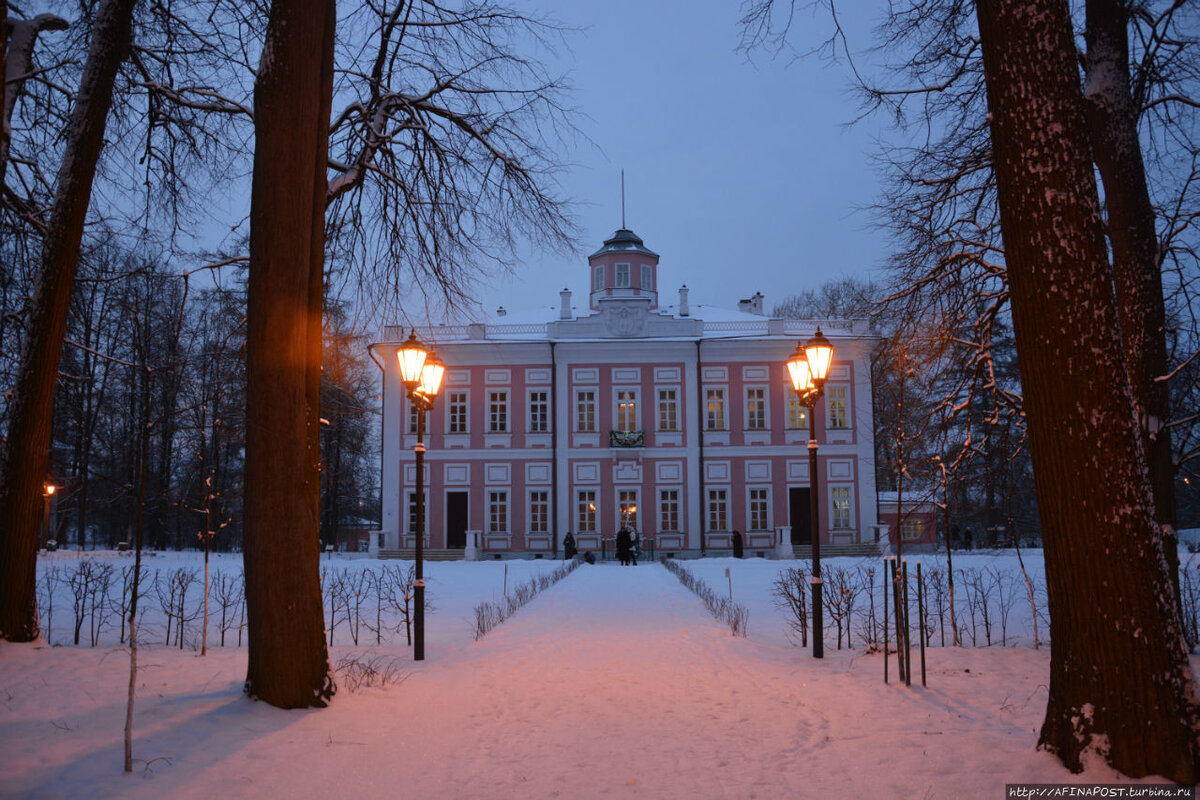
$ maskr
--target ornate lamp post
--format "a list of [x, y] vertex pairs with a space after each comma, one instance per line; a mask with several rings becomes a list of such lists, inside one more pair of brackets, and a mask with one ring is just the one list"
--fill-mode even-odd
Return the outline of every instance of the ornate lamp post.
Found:
[[44, 504], [42, 526], [42, 546], [44, 550], [48, 545], [50, 533], [50, 510], [51, 502], [57, 488], [53, 483], [47, 480], [44, 485]]
[[806, 407], [808, 412], [809, 438], [808, 446], [811, 499], [811, 519], [813, 567], [812, 572], [813, 658], [823, 658], [823, 617], [822, 594], [823, 585], [820, 566], [819, 497], [819, 480], [817, 464], [817, 441], [815, 433], [815, 407], [822, 394], [833, 358], [834, 348], [818, 327], [813, 337], [803, 345], [798, 344], [796, 350], [787, 362], [790, 380], [800, 402]]
[[425, 523], [424, 506], [424, 422], [426, 413], [432, 408], [444, 374], [445, 366], [431, 349], [427, 349], [416, 337], [414, 329], [397, 354], [402, 381], [405, 385], [408, 397], [416, 413], [417, 441], [414, 447], [416, 478], [416, 532], [414, 599], [414, 661], [424, 660], [424, 610], [423, 545]]

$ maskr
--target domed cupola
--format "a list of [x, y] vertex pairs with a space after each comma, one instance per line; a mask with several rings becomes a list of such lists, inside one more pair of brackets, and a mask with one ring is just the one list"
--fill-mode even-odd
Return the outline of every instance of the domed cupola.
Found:
[[658, 308], [657, 273], [659, 255], [645, 247], [643, 240], [632, 231], [623, 228], [618, 230], [588, 259], [591, 272], [590, 306], [591, 310], [599, 310], [599, 301], [608, 298], [649, 298], [651, 310]]

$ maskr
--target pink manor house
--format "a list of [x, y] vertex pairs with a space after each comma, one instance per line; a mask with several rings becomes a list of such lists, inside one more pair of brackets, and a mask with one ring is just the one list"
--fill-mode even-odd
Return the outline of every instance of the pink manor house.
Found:
[[[788, 381], [785, 362], [799, 342], [813, 336], [816, 322], [766, 318], [761, 294], [740, 302], [736, 311], [689, 305], [686, 286], [679, 289], [677, 305], [660, 304], [659, 259], [631, 230], [620, 229], [588, 261], [589, 296], [586, 311], [576, 312], [569, 289], [560, 292], [560, 305], [521, 319], [500, 309], [489, 323], [419, 327], [416, 336], [435, 347], [448, 369], [426, 426], [424, 547], [462, 558], [551, 557], [561, 555], [564, 538], [570, 531], [580, 552], [611, 553], [616, 531], [625, 523], [639, 531], [645, 551], [682, 557], [729, 553], [734, 530], [743, 533], [746, 556], [790, 557], [811, 545], [808, 419]], [[864, 322], [821, 321], [820, 326], [837, 348], [825, 393], [815, 412], [819, 446], [820, 542], [832, 554], [887, 539], [877, 512], [869, 355], [876, 340]], [[400, 379], [395, 352], [410, 330], [394, 325], [370, 349], [384, 368], [382, 508], [381, 554], [415, 547], [415, 469], [416, 417]]]

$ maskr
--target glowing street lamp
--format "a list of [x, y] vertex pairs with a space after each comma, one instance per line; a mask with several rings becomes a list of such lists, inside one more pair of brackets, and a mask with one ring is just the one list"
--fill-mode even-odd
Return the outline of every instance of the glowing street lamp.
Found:
[[809, 436], [808, 448], [811, 500], [810, 504], [811, 514], [813, 570], [811, 580], [813, 613], [813, 658], [823, 658], [823, 620], [822, 593], [823, 583], [820, 570], [819, 493], [819, 479], [817, 465], [817, 442], [815, 432], [815, 406], [822, 395], [834, 354], [834, 347], [818, 327], [813, 337], [803, 345], [798, 344], [796, 350], [786, 363], [792, 386], [800, 401], [808, 410]]
[[397, 352], [401, 379], [406, 388], [408, 397], [416, 413], [417, 425], [417, 441], [414, 447], [416, 476], [416, 532], [414, 599], [414, 661], [424, 660], [424, 598], [425, 582], [423, 578], [423, 544], [425, 523], [424, 506], [424, 422], [426, 414], [432, 408], [445, 371], [445, 366], [432, 350], [425, 347], [417, 338], [414, 331]]
[[48, 480], [44, 483], [44, 507], [42, 525], [43, 534], [42, 538], [43, 550], [48, 546], [50, 531], [49, 519], [51, 502], [57, 488], [53, 483]]

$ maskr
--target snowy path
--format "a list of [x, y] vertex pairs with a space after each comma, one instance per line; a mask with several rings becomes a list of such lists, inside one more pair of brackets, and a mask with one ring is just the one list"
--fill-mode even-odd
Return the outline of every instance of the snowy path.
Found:
[[[127, 662], [123, 649], [0, 647], [0, 796], [339, 798], [562, 798], [1001, 797], [1005, 782], [1104, 780], [1116, 777], [1102, 769], [1073, 777], [1034, 747], [1044, 705], [1047, 653], [1022, 648], [930, 651], [930, 689], [884, 686], [880, 656], [832, 649], [822, 662], [778, 641], [779, 618], [760, 603], [749, 617], [750, 638], [733, 638], [669, 572], [655, 563], [634, 567], [586, 566], [547, 590], [479, 642], [470, 642], [462, 603], [433, 614], [426, 662], [413, 664], [406, 648], [361, 648], [352, 652], [401, 658], [407, 679], [390, 687], [341, 692], [326, 710], [284, 712], [245, 699], [240, 693], [246, 651], [232, 648], [197, 654], [162, 648], [146, 650], [139, 685], [135, 756], [151, 768], [130, 777], [119, 773]], [[765, 577], [778, 568], [765, 562], [736, 564], [744, 597], [763, 593]]]

